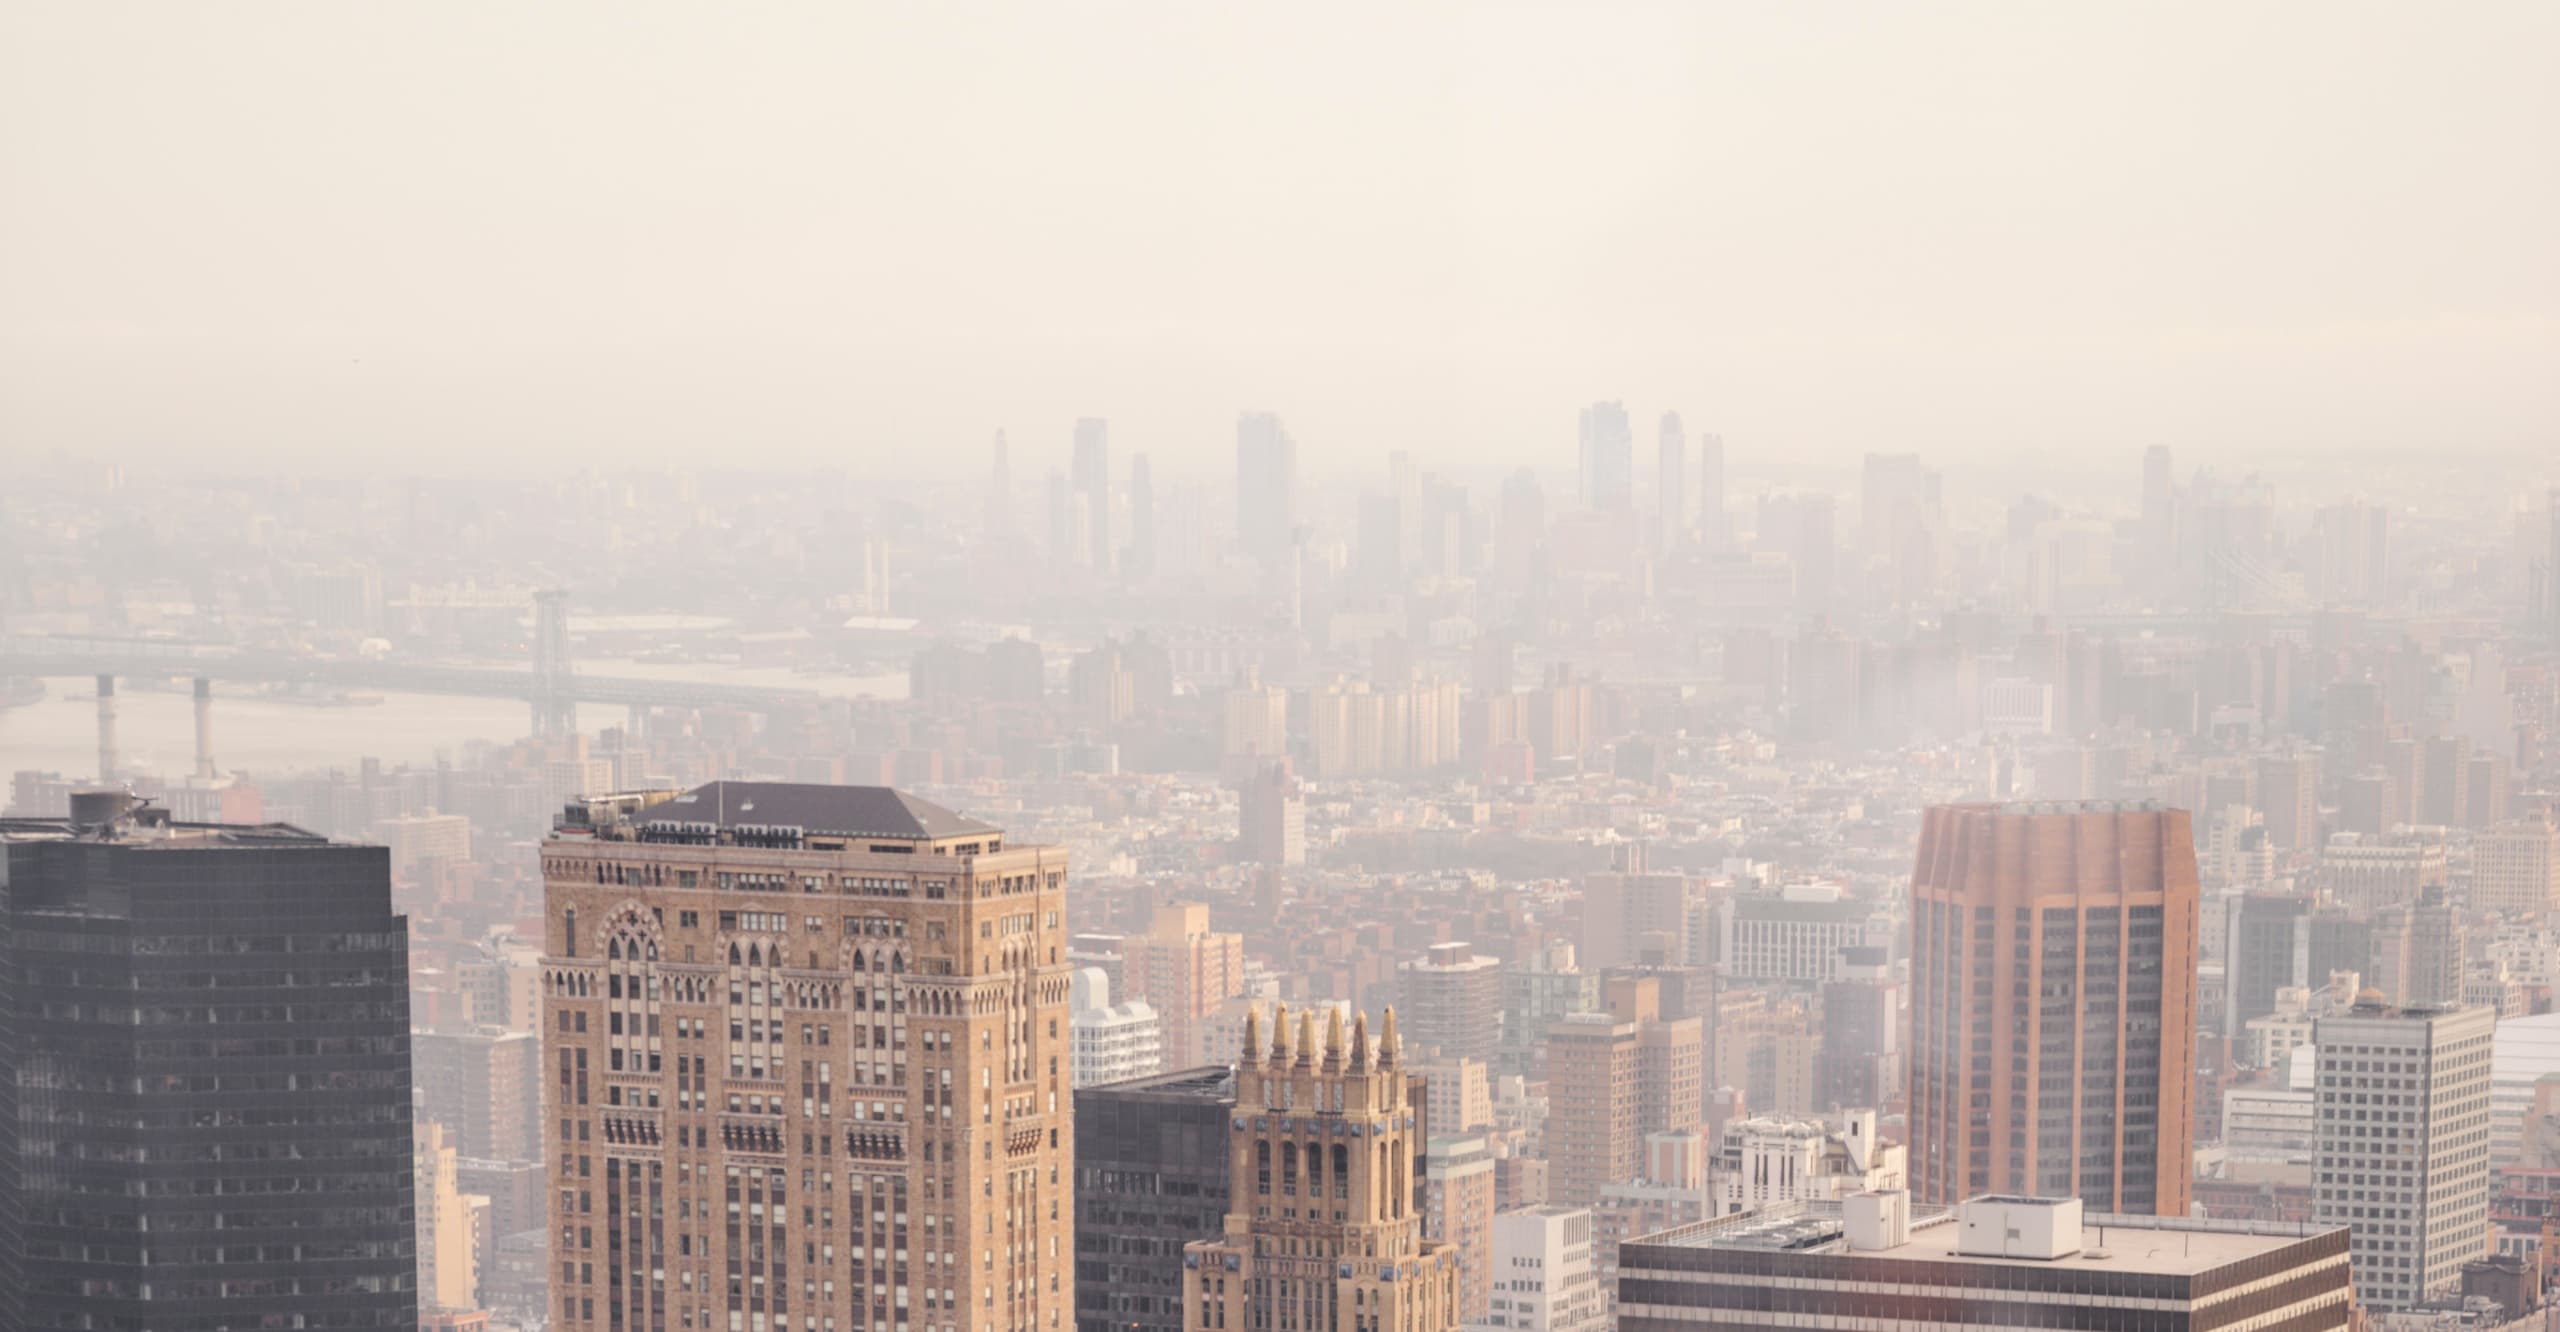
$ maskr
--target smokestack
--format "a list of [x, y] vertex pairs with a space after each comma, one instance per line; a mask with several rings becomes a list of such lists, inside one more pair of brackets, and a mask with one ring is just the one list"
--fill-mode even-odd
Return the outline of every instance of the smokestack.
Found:
[[95, 677], [95, 694], [97, 715], [98, 779], [102, 784], [114, 782], [117, 768], [115, 681], [113, 675], [101, 673]]
[[209, 677], [198, 676], [193, 679], [193, 695], [195, 739], [196, 777], [209, 781], [217, 775], [212, 746], [212, 703]]

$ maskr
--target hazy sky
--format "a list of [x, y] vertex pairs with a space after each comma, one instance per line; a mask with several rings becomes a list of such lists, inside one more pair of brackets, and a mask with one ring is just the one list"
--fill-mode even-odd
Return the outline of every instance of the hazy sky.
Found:
[[2560, 4], [1464, 5], [125, 4], [12, 2], [0, 27], [0, 456], [79, 449], [210, 460], [380, 453], [401, 470], [521, 460], [834, 459], [904, 475], [980, 468], [993, 430], [1010, 429], [1019, 474], [1065, 463], [1072, 417], [1109, 415], [1116, 453], [1225, 469], [1240, 407], [1282, 411], [1314, 466], [1353, 467], [1392, 448], [1569, 463], [1577, 405], [1604, 396], [1724, 432], [1737, 459], [1918, 447], [1951, 460], [2037, 449], [2226, 448], [2560, 450]]

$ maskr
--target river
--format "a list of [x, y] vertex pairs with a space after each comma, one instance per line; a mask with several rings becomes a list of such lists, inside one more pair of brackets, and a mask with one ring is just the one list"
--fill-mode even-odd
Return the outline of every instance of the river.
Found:
[[[470, 742], [508, 743], [531, 734], [531, 710], [523, 701], [386, 692], [377, 705], [319, 706], [255, 697], [255, 685], [215, 683], [213, 745], [215, 760], [225, 771], [272, 772], [353, 767], [364, 757], [390, 764], [429, 764], [441, 755], [459, 760]], [[28, 705], [0, 708], [0, 780], [18, 770], [54, 771], [76, 779], [91, 775], [96, 765], [94, 681], [87, 677], [48, 678], [46, 697]], [[148, 689], [127, 681], [117, 696], [119, 753], [123, 769], [179, 779], [193, 770], [193, 701], [186, 687]], [[776, 668], [581, 660], [578, 668], [598, 675], [809, 689], [831, 697], [904, 698], [907, 682], [903, 674], [868, 677], [811, 676]], [[585, 704], [577, 712], [582, 732], [624, 723], [628, 710], [618, 705]]]

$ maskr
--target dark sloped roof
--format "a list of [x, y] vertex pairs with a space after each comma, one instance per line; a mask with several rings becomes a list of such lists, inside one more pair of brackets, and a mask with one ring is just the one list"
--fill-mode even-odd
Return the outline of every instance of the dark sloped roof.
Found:
[[720, 827], [797, 827], [808, 833], [918, 840], [1001, 833], [996, 827], [958, 814], [946, 808], [887, 787], [763, 782], [715, 781], [642, 811], [637, 820], [643, 825], [663, 823], [708, 824]]

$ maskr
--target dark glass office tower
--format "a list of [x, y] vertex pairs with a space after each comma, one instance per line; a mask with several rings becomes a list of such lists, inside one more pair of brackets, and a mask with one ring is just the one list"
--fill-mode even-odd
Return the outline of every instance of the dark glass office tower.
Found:
[[184, 825], [120, 792], [75, 794], [68, 819], [0, 819], [0, 1328], [189, 1332], [261, 1327], [412, 1329], [417, 1322], [405, 921], [391, 912], [387, 849], [339, 845], [287, 825]]
[[1180, 1332], [1185, 1323], [1181, 1298], [1184, 1245], [1223, 1234], [1231, 1193], [1230, 1118], [1236, 1103], [1234, 1070], [1221, 1064], [1074, 1090], [1076, 1302], [1076, 1332]]

